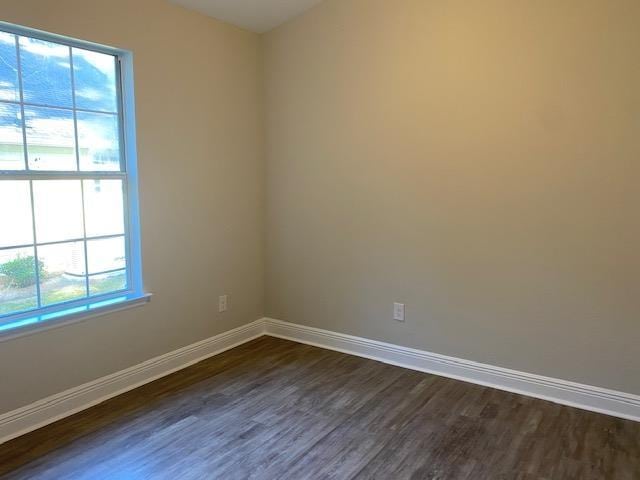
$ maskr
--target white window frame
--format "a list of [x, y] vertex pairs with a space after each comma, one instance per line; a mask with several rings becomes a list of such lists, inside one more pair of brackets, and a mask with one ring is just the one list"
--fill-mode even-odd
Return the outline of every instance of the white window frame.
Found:
[[[36, 330], [45, 329], [132, 306], [137, 306], [147, 302], [151, 296], [144, 293], [142, 277], [136, 136], [136, 129], [133, 66], [133, 54], [129, 51], [71, 38], [0, 21], [0, 31], [13, 34], [111, 55], [116, 58], [116, 72], [121, 171], [103, 172], [79, 171], [69, 172], [29, 170], [27, 147], [25, 136], [21, 65], [18, 55], [19, 78], [21, 95], [19, 102], [4, 102], [21, 105], [23, 121], [23, 138], [26, 171], [0, 170], [0, 180], [29, 180], [31, 189], [33, 180], [66, 179], [119, 179], [123, 181], [124, 193], [123, 203], [125, 219], [124, 231], [126, 255], [127, 289], [116, 292], [92, 296], [87, 291], [88, 297], [43, 307], [41, 306], [39, 272], [36, 266], [38, 308], [23, 312], [0, 315], [0, 340]], [[71, 242], [75, 239], [70, 239], [50, 244]], [[73, 64], [71, 70], [73, 89]], [[33, 191], [31, 195], [33, 216]], [[37, 254], [34, 247], [34, 254], [37, 263]], [[75, 118], [75, 99], [73, 109]], [[37, 241], [34, 236], [34, 245]]]

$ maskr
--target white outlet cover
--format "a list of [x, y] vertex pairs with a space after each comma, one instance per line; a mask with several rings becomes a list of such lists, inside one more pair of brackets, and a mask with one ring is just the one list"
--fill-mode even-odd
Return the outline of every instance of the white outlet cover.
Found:
[[393, 316], [394, 320], [401, 322], [405, 322], [405, 304], [401, 303], [394, 303], [393, 312]]
[[227, 295], [221, 295], [223, 296], [219, 296], [219, 312], [224, 312], [227, 310], [228, 300]]

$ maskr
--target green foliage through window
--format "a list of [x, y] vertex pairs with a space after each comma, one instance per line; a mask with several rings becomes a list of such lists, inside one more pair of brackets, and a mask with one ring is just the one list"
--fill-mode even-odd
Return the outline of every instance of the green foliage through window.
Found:
[[[32, 256], [18, 256], [18, 257], [5, 263], [0, 266], [0, 275], [6, 276], [10, 284], [18, 288], [23, 288], [31, 286], [36, 283], [36, 277], [34, 265], [36, 259]], [[39, 275], [44, 277], [44, 263], [39, 260]]]

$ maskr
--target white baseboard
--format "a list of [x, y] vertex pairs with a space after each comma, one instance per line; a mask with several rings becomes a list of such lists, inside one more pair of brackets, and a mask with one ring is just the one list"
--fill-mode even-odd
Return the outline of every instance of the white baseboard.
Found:
[[0, 416], [0, 444], [9, 440], [93, 406], [111, 398], [218, 354], [263, 335], [264, 331], [264, 320], [258, 320], [251, 323], [149, 360], [132, 367], [67, 390]]
[[640, 422], [640, 396], [493, 366], [353, 336], [276, 320], [265, 318], [144, 362], [135, 366], [68, 390], [4, 414], [0, 416], [0, 444], [100, 403], [104, 401], [264, 335], [286, 339], [375, 360], [390, 364], [538, 398], [574, 407]]
[[578, 408], [636, 421], [640, 421], [640, 396], [558, 379], [503, 368], [386, 343], [272, 319], [264, 319], [265, 331], [268, 335], [380, 361], [386, 363], [520, 394]]

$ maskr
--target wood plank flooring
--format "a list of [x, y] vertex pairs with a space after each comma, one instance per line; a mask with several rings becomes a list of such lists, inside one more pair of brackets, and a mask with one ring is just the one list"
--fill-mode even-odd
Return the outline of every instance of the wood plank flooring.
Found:
[[116, 479], [120, 480], [159, 479], [183, 480], [220, 479], [298, 480], [303, 479], [581, 479], [640, 480], [640, 424], [384, 364], [339, 353], [268, 337], [263, 337], [0, 446], [0, 477], [6, 479]]

